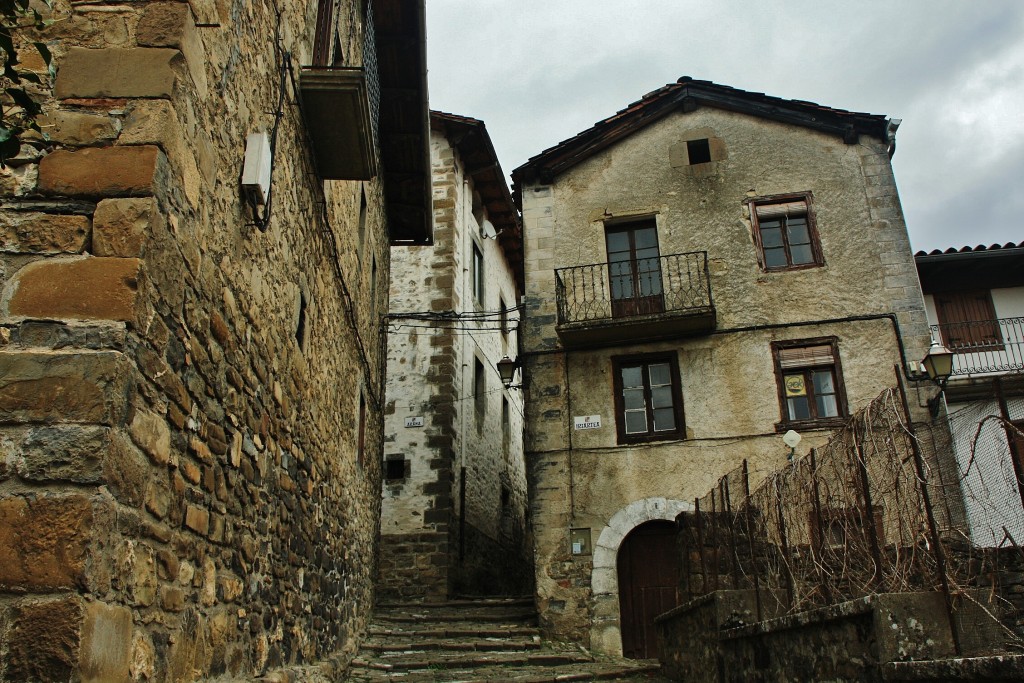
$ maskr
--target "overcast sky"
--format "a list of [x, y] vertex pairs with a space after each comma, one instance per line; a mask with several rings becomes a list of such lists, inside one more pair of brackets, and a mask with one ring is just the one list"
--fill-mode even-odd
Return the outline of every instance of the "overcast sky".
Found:
[[430, 107], [484, 120], [506, 175], [529, 157], [585, 129], [648, 92], [685, 75], [743, 89], [902, 119], [893, 163], [914, 250], [1024, 241], [1024, 66], [1024, 0], [619, 0], [427, 0]]

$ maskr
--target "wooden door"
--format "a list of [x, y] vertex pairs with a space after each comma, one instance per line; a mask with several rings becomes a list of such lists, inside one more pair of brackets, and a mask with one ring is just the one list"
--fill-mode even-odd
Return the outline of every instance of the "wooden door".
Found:
[[676, 545], [676, 526], [672, 521], [653, 521], [641, 525], [632, 531], [623, 542], [618, 553], [618, 564], [620, 619], [624, 657], [644, 659], [657, 657], [657, 641], [654, 618], [676, 606], [680, 576], [680, 560]]

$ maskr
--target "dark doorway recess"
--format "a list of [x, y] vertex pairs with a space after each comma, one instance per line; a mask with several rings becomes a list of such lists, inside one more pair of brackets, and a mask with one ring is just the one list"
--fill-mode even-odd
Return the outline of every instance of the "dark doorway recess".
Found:
[[680, 559], [676, 547], [676, 525], [669, 521], [652, 521], [640, 525], [630, 532], [619, 549], [617, 565], [619, 583], [620, 621], [624, 657], [638, 659], [656, 658], [658, 654], [654, 618], [677, 605], [677, 588], [679, 580]]

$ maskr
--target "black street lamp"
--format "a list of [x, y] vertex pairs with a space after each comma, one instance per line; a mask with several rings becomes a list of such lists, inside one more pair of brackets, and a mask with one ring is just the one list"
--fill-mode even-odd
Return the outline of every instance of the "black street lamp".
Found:
[[497, 368], [503, 385], [506, 389], [513, 388], [518, 388], [518, 386], [513, 386], [512, 384], [516, 371], [519, 367], [518, 361], [512, 360], [506, 354], [497, 364]]

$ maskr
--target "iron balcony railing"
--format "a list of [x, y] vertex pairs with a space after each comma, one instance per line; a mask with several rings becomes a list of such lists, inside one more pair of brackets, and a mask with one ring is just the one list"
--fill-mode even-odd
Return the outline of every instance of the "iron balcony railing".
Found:
[[708, 312], [713, 307], [706, 251], [700, 251], [556, 269], [556, 291], [559, 325], [592, 321], [604, 321], [662, 314], [694, 314]]
[[1024, 371], [1024, 317], [985, 320], [931, 325], [932, 338], [939, 338], [954, 354], [953, 375], [966, 375]]

